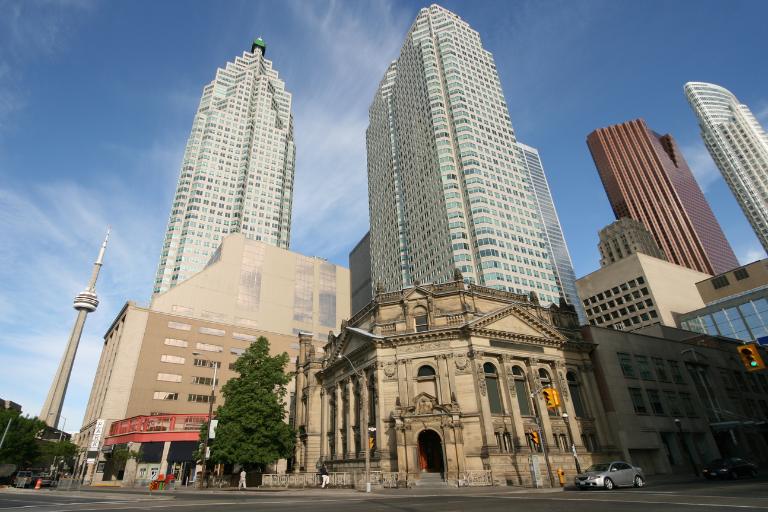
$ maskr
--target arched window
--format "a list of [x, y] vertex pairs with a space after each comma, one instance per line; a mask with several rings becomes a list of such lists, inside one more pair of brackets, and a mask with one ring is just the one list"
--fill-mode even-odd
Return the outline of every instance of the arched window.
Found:
[[492, 414], [504, 414], [499, 387], [497, 369], [493, 363], [488, 362], [483, 365], [484, 373], [489, 402], [490, 410]]
[[415, 328], [417, 332], [422, 332], [428, 330], [428, 317], [427, 310], [423, 307], [415, 307], [413, 314], [414, 314]]
[[431, 365], [425, 364], [418, 368], [416, 379], [418, 392], [426, 393], [438, 399], [439, 402], [437, 383], [437, 378], [435, 369]]
[[574, 409], [577, 417], [585, 417], [587, 416], [585, 407], [581, 393], [581, 386], [574, 371], [568, 371], [566, 374], [566, 378]]
[[[540, 383], [542, 388], [554, 387], [549, 373], [544, 368], [540, 368], [538, 372], [539, 378]], [[558, 412], [556, 408], [548, 407], [547, 410], [549, 416], [554, 417], [558, 416]]]
[[518, 403], [521, 416], [532, 416], [531, 407], [529, 397], [529, 390], [524, 371], [520, 366], [513, 366], [512, 374]]
[[424, 365], [418, 368], [417, 377], [434, 377], [436, 374], [434, 368], [428, 365]]

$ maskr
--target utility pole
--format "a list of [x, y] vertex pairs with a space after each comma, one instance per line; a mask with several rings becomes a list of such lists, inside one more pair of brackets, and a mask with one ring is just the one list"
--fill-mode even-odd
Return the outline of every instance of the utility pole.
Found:
[[[215, 390], [217, 378], [217, 370], [220, 362], [216, 361], [213, 361], [214, 370], [211, 391], [209, 398], [208, 423], [203, 445], [201, 479], [199, 486], [200, 488], [204, 487], [206, 480], [208, 453], [209, 442], [212, 422], [213, 420], [212, 416], [214, 399], [215, 399]], [[201, 352], [193, 352], [193, 356], [200, 356]]]
[[1, 449], [4, 443], [6, 436], [8, 432], [13, 419], [13, 417], [10, 417], [8, 422], [5, 428], [2, 438], [0, 438], [0, 449]]
[[537, 384], [535, 391], [530, 394], [534, 407], [535, 414], [540, 443], [541, 443], [542, 452], [545, 459], [549, 479], [551, 488], [554, 488], [554, 478], [549, 458], [547, 453], [546, 442], [546, 436], [544, 435], [543, 426], [538, 400], [538, 396], [543, 388]]

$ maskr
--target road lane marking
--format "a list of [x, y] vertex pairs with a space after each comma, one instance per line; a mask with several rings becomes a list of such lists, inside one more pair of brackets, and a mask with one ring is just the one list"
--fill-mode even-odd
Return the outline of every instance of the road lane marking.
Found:
[[[530, 500], [555, 501], [577, 501], [594, 502], [617, 503], [659, 504], [660, 505], [675, 505], [699, 507], [732, 508], [759, 509], [768, 510], [768, 506], [750, 505], [722, 504], [664, 501], [632, 500], [604, 499], [584, 498], [562, 498], [546, 497], [542, 498], [534, 497], [512, 496], [498, 496], [498, 498], [505, 499]], [[718, 498], [729, 499], [726, 497], [720, 497]]]

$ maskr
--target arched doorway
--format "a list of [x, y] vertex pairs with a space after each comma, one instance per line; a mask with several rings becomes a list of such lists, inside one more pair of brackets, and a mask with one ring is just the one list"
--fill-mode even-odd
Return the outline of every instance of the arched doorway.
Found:
[[442, 443], [439, 435], [434, 430], [423, 430], [418, 437], [419, 459], [419, 467], [422, 472], [429, 472], [442, 473], [444, 469]]

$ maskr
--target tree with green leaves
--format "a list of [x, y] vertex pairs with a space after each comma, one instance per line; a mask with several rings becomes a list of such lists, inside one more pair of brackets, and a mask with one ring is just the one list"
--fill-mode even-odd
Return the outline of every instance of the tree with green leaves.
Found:
[[216, 417], [218, 421], [215, 441], [211, 448], [211, 460], [215, 462], [240, 464], [248, 468], [264, 469], [268, 464], [293, 455], [294, 431], [286, 422], [287, 412], [285, 402], [287, 386], [293, 376], [285, 371], [289, 358], [287, 352], [271, 357], [268, 340], [261, 336], [234, 362], [234, 368], [240, 375], [228, 381], [221, 390], [226, 402], [217, 408]]
[[41, 455], [40, 444], [37, 438], [40, 431], [45, 428], [45, 424], [36, 418], [23, 417], [18, 412], [10, 410], [0, 410], [0, 436], [2, 436], [10, 420], [11, 423], [0, 451], [0, 463], [14, 464], [20, 468], [28, 467], [35, 463]]

